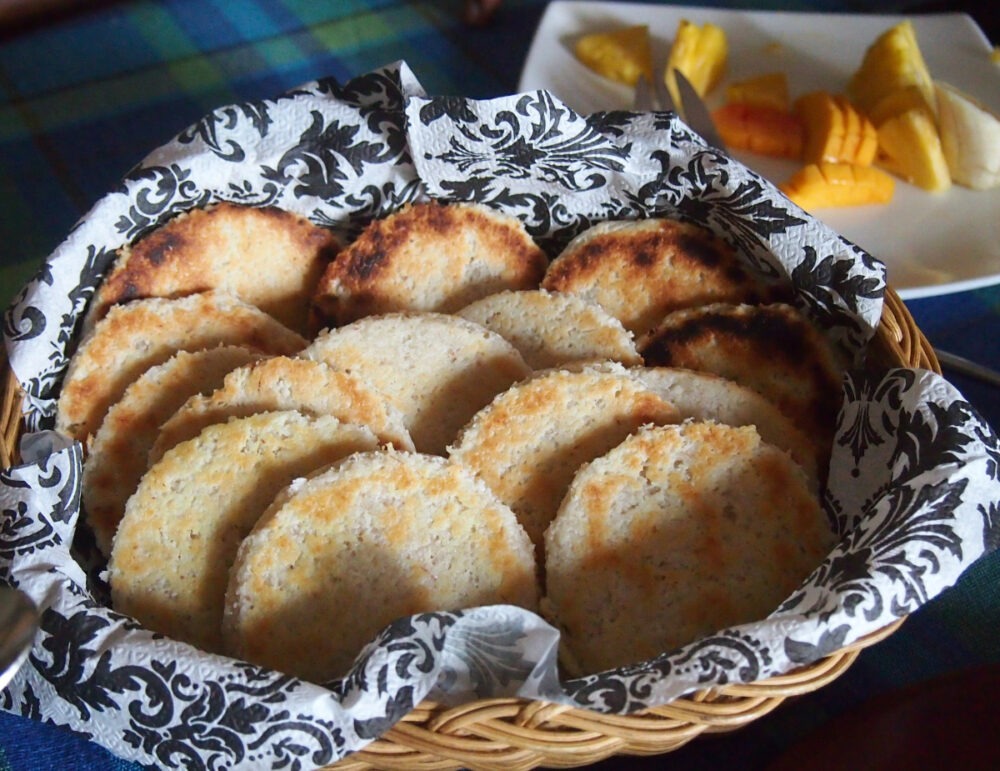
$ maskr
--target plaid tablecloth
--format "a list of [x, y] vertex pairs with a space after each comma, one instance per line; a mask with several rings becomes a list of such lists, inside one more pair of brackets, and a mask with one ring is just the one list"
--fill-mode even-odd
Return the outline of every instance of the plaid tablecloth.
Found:
[[[59, 16], [32, 17], [0, 32], [0, 295], [4, 307], [75, 222], [147, 152], [218, 105], [272, 95], [322, 75], [345, 79], [399, 59], [406, 60], [430, 93], [489, 97], [513, 92], [533, 33], [546, 5], [542, 0], [504, 0], [491, 25], [475, 29], [461, 22], [461, 1], [318, 0], [190, 0], [119, 2], [77, 2]], [[906, 686], [1000, 662], [1000, 554], [993, 553], [966, 573], [958, 585], [909, 618], [898, 633], [862, 654], [849, 671], [827, 687], [780, 707], [776, 712], [730, 735], [701, 739], [673, 753], [653, 759], [615, 759], [599, 765], [606, 768], [761, 768], [796, 742], [871, 699]], [[910, 302], [909, 308], [932, 343], [994, 367], [1000, 367], [1000, 288], [991, 288]], [[0, 770], [134, 768], [91, 743], [59, 729], [0, 710]], [[725, 3], [736, 7], [897, 12], [956, 9], [955, 4], [817, 2]], [[1000, 426], [1000, 391], [955, 375], [953, 380], [993, 426]], [[998, 33], [990, 2], [967, 6], [995, 42]]]

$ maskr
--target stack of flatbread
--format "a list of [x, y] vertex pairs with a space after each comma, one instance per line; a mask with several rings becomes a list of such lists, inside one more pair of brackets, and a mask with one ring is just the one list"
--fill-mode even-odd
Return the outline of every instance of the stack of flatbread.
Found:
[[398, 616], [504, 602], [545, 614], [563, 630], [562, 660], [573, 673], [593, 672], [646, 659], [721, 628], [761, 618], [779, 605], [821, 561], [835, 539], [819, 503], [839, 397], [840, 366], [825, 338], [791, 303], [788, 291], [760, 281], [729, 244], [696, 225], [668, 219], [603, 223], [581, 234], [550, 261], [517, 219], [478, 204], [425, 202], [372, 221], [351, 243], [340, 243], [327, 229], [285, 211], [219, 204], [179, 216], [122, 250], [93, 302], [58, 401], [57, 428], [84, 445], [83, 517], [106, 558], [113, 605], [157, 632], [321, 683], [344, 675], [364, 645]]

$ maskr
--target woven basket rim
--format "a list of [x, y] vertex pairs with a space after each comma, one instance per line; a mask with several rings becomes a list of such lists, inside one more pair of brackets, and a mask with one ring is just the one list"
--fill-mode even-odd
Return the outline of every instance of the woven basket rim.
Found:
[[[608, 715], [590, 710], [514, 697], [484, 699], [453, 707], [425, 700], [380, 738], [329, 768], [344, 769], [412, 769], [450, 771], [466, 768], [524, 771], [540, 766], [575, 767], [591, 764], [617, 754], [652, 755], [675, 750], [702, 734], [735, 730], [767, 714], [787, 699], [810, 693], [833, 681], [847, 670], [863, 649], [888, 637], [905, 621], [904, 617], [809, 665], [779, 676], [747, 684], [730, 684], [688, 694], [668, 704], [627, 715]], [[889, 287], [886, 291], [881, 320], [869, 348], [871, 357], [888, 365], [942, 371], [935, 353], [896, 291]], [[6, 468], [20, 462], [17, 447], [23, 429], [21, 388], [9, 365], [6, 350], [0, 350], [0, 372], [3, 378], [0, 396], [0, 463]]]

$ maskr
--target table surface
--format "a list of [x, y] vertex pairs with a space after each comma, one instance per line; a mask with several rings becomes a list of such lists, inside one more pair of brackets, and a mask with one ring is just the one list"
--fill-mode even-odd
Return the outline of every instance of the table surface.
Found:
[[[220, 104], [267, 97], [323, 75], [343, 80], [397, 60], [406, 60], [429, 93], [490, 97], [514, 92], [531, 38], [546, 5], [542, 0], [504, 0], [490, 25], [474, 29], [461, 23], [461, 1], [342, 0], [337, 2], [190, 0], [123, 2], [46, 2], [44, 16], [18, 15], [0, 31], [0, 299], [5, 307], [77, 220], [145, 154]], [[863, 652], [847, 673], [818, 691], [782, 705], [775, 712], [734, 733], [697, 740], [675, 752], [652, 759], [609, 759], [597, 768], [764, 768], [808, 739], [827, 736], [874, 699], [907, 699], [932, 685], [1000, 664], [1000, 554], [994, 553], [974, 564], [955, 585], [909, 618], [895, 635]], [[917, 322], [933, 344], [995, 368], [1000, 367], [1000, 287], [907, 302]], [[5, 712], [0, 691], [0, 770], [136, 768], [66, 731]], [[998, 40], [995, 17], [989, 4], [816, 2], [728, 3], [732, 6], [802, 10], [864, 10], [894, 13], [966, 8], [994, 41]], [[1000, 394], [989, 386], [955, 375], [949, 377], [994, 428], [1000, 425]], [[974, 700], [939, 701], [938, 708], [960, 717]], [[940, 741], [962, 743], [969, 739], [950, 734]]]

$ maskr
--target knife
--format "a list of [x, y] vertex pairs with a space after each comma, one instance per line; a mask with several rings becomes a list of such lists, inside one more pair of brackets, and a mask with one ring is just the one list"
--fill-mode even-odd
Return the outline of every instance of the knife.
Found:
[[703, 138], [710, 145], [723, 152], [727, 152], [724, 142], [719, 135], [707, 106], [685, 75], [678, 69], [673, 69], [681, 103], [679, 112], [688, 126]]
[[970, 360], [940, 349], [935, 349], [935, 353], [942, 367], [967, 376], [975, 378], [992, 385], [1000, 387], [1000, 373]]

